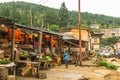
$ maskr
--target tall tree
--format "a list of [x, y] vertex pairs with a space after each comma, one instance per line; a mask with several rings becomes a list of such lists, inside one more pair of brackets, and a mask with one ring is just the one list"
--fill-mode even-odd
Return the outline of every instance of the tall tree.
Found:
[[3, 6], [1, 14], [3, 17], [9, 17], [10, 15], [10, 10], [7, 6]]
[[67, 27], [68, 21], [68, 9], [67, 9], [65, 4], [64, 1], [61, 5], [61, 7], [59, 11], [59, 23], [60, 27], [64, 27], [63, 28]]
[[49, 23], [50, 26], [54, 24], [57, 24], [57, 16], [56, 12], [52, 10], [49, 10], [45, 13], [44, 18], [45, 24], [48, 25]]

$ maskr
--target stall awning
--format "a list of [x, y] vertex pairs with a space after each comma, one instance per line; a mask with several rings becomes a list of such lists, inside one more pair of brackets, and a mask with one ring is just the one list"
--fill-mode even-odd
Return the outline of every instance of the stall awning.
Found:
[[37, 33], [41, 31], [42, 30], [38, 29], [32, 27], [19, 24], [15, 24], [15, 28], [19, 29], [23, 31], [27, 34], [33, 34]]

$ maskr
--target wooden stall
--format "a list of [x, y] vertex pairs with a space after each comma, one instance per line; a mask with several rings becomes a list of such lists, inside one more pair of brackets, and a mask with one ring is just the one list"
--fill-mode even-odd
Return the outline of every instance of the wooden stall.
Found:
[[[11, 45], [7, 47], [6, 50], [5, 50], [1, 48], [0, 53], [0, 59], [3, 59], [5, 57], [9, 58], [9, 60], [16, 63], [16, 67], [15, 65], [13, 65], [13, 69], [15, 66], [17, 70], [16, 74], [25, 76], [30, 75], [38, 76], [39, 74], [39, 69], [41, 69], [42, 64], [43, 66], [44, 67], [42, 68], [47, 69], [53, 65], [60, 65], [61, 61], [61, 55], [60, 57], [61, 51], [61, 43], [62, 35], [58, 33], [55, 32], [42, 30], [40, 29], [27, 26], [15, 23], [15, 21], [11, 21], [10, 19], [2, 18], [0, 16], [0, 31], [5, 33], [5, 35], [0, 36], [0, 42], [3, 43], [7, 43], [3, 45]], [[5, 42], [6, 39], [8, 43]], [[8, 54], [3, 54], [3, 53], [7, 53]], [[1, 66], [3, 66], [2, 64]]]
[[[17, 21], [6, 18], [0, 17], [0, 70], [2, 74], [0, 74], [0, 79], [7, 79], [8, 80], [10, 77], [10, 75], [8, 74], [12, 73], [13, 80], [15, 80], [15, 68], [16, 66], [14, 62], [14, 26], [16, 22]], [[9, 40], [9, 30], [11, 27], [11, 40]], [[9, 71], [12, 70], [11, 72]]]
[[[20, 36], [19, 37], [15, 37], [16, 53], [15, 61], [17, 64], [17, 73], [18, 75], [27, 76], [38, 76], [39, 74], [39, 63], [40, 65], [39, 60], [40, 56], [39, 58], [40, 53], [38, 49], [40, 49], [39, 47], [42, 47], [40, 46], [41, 44], [41, 43], [38, 39], [39, 37], [37, 36], [37, 41], [35, 40], [35, 36], [36, 34], [38, 35], [42, 34], [40, 33], [41, 31], [36, 29], [32, 27], [27, 26], [19, 24], [16, 24], [15, 27], [15, 31], [19, 31], [20, 32], [16, 34]], [[37, 47], [35, 47], [33, 46], [37, 45]], [[36, 42], [36, 44], [34, 43]], [[38, 43], [39, 41], [39, 45]], [[36, 61], [37, 60], [39, 61]]]
[[61, 44], [62, 39], [62, 35], [59, 33], [54, 32], [50, 31], [43, 31], [42, 47], [42, 53], [46, 56], [50, 56], [52, 60], [52, 65], [60, 65], [61, 63], [61, 53], [62, 51], [61, 52], [62, 48], [61, 50], [62, 44], [61, 46], [62, 42]]
[[[20, 37], [18, 42], [18, 40], [15, 40], [16, 46], [17, 46], [17, 50], [19, 50], [18, 52], [20, 53], [24, 53], [24, 51], [27, 55], [28, 54], [26, 59], [24, 60], [26, 61], [21, 61], [20, 58], [17, 58], [17, 63], [24, 63], [29, 61], [29, 63], [34, 64], [34, 62], [38, 62], [38, 66], [40, 67], [36, 67], [39, 69], [37, 70], [42, 69], [47, 69], [51, 67], [53, 66], [51, 65], [60, 65], [61, 63], [61, 59], [60, 55], [61, 49], [60, 40], [62, 39], [62, 35], [61, 34], [50, 31], [47, 31], [36, 28], [30, 27], [24, 25], [16, 24], [15, 27], [15, 31], [16, 31], [20, 30], [18, 35], [20, 36], [21, 32], [22, 33], [24, 37], [23, 36], [20, 40]], [[22, 57], [24, 56], [20, 54], [19, 56]], [[17, 39], [17, 38], [18, 37], [14, 38]], [[23, 49], [25, 50], [20, 50], [22, 49]], [[28, 64], [27, 66], [29, 66]], [[19, 69], [18, 71], [20, 71]], [[36, 63], [35, 64], [36, 66]]]

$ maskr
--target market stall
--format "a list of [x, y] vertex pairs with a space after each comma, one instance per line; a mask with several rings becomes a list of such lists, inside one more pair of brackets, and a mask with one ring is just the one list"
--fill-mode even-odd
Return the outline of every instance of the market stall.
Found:
[[[0, 17], [0, 72], [3, 74], [0, 74], [0, 79], [10, 79], [10, 75], [12, 75], [9, 73], [13, 73], [12, 76], [13, 74], [12, 78], [13, 76], [13, 80], [15, 80], [15, 68], [16, 66], [14, 62], [14, 26], [16, 21], [14, 20], [13, 20], [6, 18]], [[11, 38], [13, 39], [9, 40], [8, 33], [9, 35], [8, 31], [10, 27], [12, 30], [11, 34], [12, 32]]]

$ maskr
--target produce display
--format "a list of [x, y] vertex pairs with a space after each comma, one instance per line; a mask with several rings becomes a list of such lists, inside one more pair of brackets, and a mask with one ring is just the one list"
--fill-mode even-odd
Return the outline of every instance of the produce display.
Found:
[[5, 59], [0, 59], [0, 64], [9, 64], [10, 62], [8, 58], [3, 58]]
[[50, 56], [45, 56], [44, 59], [47, 60], [52, 60]]
[[28, 57], [29, 56], [28, 51], [23, 51], [21, 54], [21, 56]]

